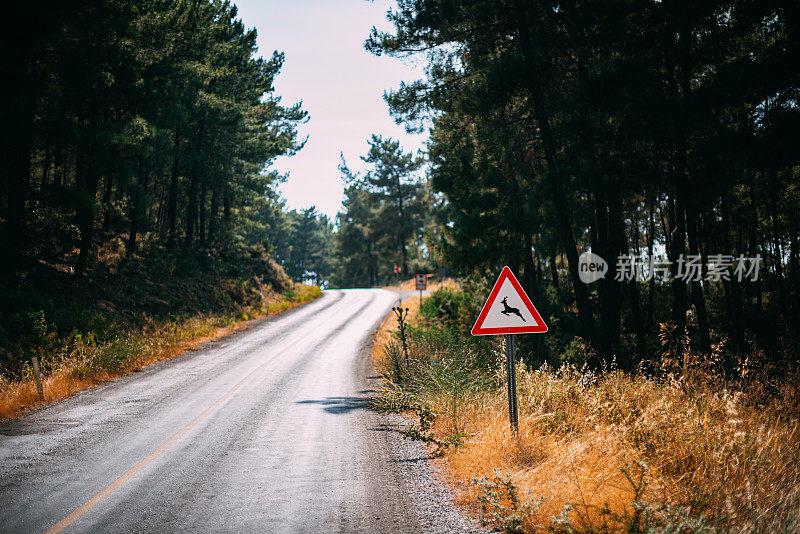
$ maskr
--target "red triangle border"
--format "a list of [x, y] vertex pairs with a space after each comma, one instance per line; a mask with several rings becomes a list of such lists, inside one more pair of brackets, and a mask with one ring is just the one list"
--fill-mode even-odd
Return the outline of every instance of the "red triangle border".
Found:
[[[488, 335], [516, 334], [533, 333], [546, 333], [549, 329], [509, 267], [505, 266], [502, 271], [479, 315], [471, 331], [473, 336]], [[512, 285], [528, 310], [532, 315], [537, 324], [528, 326], [485, 328], [482, 326], [499, 293], [501, 287], [505, 279], [509, 279]]]

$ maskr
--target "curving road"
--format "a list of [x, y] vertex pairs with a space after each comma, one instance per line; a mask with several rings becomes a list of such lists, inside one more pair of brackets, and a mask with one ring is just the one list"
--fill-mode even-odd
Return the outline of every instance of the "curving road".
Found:
[[416, 532], [421, 530], [396, 460], [389, 454], [389, 433], [380, 425], [380, 417], [366, 408], [371, 369], [363, 344], [376, 324], [397, 301], [397, 293], [376, 289], [326, 291], [321, 298], [290, 313], [263, 322], [239, 334], [205, 345], [201, 350], [151, 367], [17, 420], [0, 424], [0, 532], [235, 532]]

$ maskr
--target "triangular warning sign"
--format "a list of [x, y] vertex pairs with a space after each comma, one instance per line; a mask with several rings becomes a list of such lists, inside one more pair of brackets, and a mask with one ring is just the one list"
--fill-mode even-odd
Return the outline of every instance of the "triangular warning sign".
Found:
[[509, 267], [505, 266], [502, 271], [470, 333], [475, 336], [484, 335], [538, 333], [548, 332], [547, 326]]

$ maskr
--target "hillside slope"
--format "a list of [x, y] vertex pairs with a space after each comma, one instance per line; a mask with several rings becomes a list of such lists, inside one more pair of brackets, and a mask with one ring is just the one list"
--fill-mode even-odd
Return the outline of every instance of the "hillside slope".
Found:
[[[154, 361], [174, 355], [209, 337], [231, 331], [250, 319], [285, 310], [319, 295], [319, 288], [293, 283], [271, 258], [242, 248], [223, 252], [210, 252], [200, 256], [179, 257], [164, 250], [131, 259], [101, 251], [101, 261], [85, 276], [77, 277], [69, 272], [68, 264], [36, 264], [21, 272], [3, 274], [0, 285], [0, 418], [12, 417], [35, 405], [60, 399], [99, 382], [137, 369]], [[37, 357], [44, 379], [44, 399], [39, 398], [33, 378], [33, 357]]]

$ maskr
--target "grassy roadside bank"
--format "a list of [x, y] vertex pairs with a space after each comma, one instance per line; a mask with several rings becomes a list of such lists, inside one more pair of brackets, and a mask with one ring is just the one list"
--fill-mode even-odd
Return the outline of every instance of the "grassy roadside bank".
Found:
[[471, 338], [468, 333], [477, 306], [465, 293], [447, 287], [426, 298], [409, 327], [410, 365], [406, 366], [390, 329], [391, 317], [376, 339], [375, 361], [387, 384], [375, 401], [378, 408], [409, 413], [418, 418], [405, 434], [431, 443], [431, 451], [441, 455], [447, 482], [455, 487], [459, 501], [492, 526], [506, 532], [795, 532], [800, 530], [800, 392], [796, 372], [788, 371], [780, 381], [753, 356], [738, 368], [735, 376], [721, 377], [712, 364], [696, 358], [685, 376], [661, 369], [648, 374], [627, 374], [615, 369], [596, 375], [567, 364], [560, 368], [531, 369], [518, 363], [520, 430], [516, 436], [509, 431], [505, 377], [499, 338]]
[[[13, 285], [5, 281], [7, 291], [0, 323], [0, 420], [13, 418], [70, 396], [105, 381], [134, 372], [152, 363], [174, 357], [210, 339], [229, 334], [246, 327], [254, 319], [283, 312], [320, 296], [320, 287], [293, 283], [269, 258], [237, 258], [216, 263], [214, 270], [182, 269], [155, 261], [140, 260], [110, 269], [97, 269], [88, 277], [78, 279], [49, 270], [29, 276]], [[44, 399], [38, 396], [30, 356], [37, 356], [42, 371]]]

